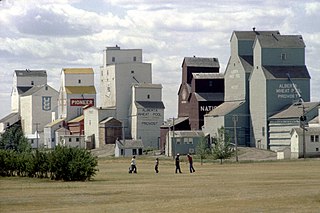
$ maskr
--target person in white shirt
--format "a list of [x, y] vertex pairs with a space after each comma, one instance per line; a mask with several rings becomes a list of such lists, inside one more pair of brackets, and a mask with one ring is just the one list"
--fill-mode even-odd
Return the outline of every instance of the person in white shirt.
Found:
[[133, 173], [137, 173], [137, 170], [135, 157], [134, 155], [131, 160], [131, 169], [130, 173], [135, 172]]

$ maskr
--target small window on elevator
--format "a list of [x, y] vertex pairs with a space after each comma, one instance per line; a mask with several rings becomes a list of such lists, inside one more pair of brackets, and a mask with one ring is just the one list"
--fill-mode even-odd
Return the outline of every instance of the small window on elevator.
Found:
[[136, 56], [134, 56], [133, 59], [134, 63], [137, 59]]
[[81, 84], [81, 79], [78, 79], [78, 83]]
[[148, 94], [147, 97], [147, 99], [150, 99], [150, 94]]
[[283, 61], [287, 59], [287, 57], [286, 53], [281, 53], [281, 60], [283, 60]]
[[112, 62], [115, 62], [115, 57], [112, 57]]
[[34, 81], [31, 81], [31, 85], [34, 85]]

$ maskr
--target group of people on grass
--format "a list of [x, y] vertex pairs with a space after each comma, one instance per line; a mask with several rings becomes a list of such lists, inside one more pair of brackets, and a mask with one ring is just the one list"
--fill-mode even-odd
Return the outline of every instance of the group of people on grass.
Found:
[[[175, 158], [175, 167], [176, 165], [175, 173], [183, 173], [181, 172], [180, 163], [180, 156], [178, 152]], [[189, 169], [190, 173], [196, 172], [195, 171], [195, 170], [193, 166], [193, 159], [191, 155], [189, 154], [187, 154], [187, 157], [189, 165]]]
[[[130, 166], [129, 169], [129, 173], [137, 173], [136, 158], [134, 155], [131, 160]], [[180, 166], [180, 155], [178, 152], [177, 155], [175, 157], [175, 173], [182, 173]], [[187, 154], [187, 157], [189, 165], [189, 169], [190, 173], [196, 172], [193, 166], [193, 159], [191, 155], [192, 154]], [[156, 173], [159, 173], [159, 158], [156, 158], [155, 161], [155, 165], [154, 169]]]

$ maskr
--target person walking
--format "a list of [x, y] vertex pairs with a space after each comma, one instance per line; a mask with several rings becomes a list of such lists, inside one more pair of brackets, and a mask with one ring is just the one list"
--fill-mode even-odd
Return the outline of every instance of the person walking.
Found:
[[130, 173], [131, 173], [134, 172], [132, 173], [137, 173], [136, 160], [134, 155], [131, 160], [131, 172]]
[[179, 153], [177, 153], [175, 160], [175, 165], [176, 167], [175, 172], [176, 174], [179, 170], [179, 173], [182, 173], [180, 167], [180, 162]]
[[159, 165], [159, 160], [157, 157], [155, 163], [155, 168], [154, 168], [156, 173], [159, 173], [158, 167]]
[[190, 173], [195, 172], [195, 170], [193, 166], [193, 160], [191, 155], [189, 153], [187, 156], [189, 164]]

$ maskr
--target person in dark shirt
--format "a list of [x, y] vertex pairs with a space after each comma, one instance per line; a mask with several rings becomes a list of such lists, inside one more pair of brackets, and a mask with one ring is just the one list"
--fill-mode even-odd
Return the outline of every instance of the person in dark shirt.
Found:
[[159, 164], [159, 160], [157, 157], [155, 163], [155, 168], [154, 168], [156, 173], [160, 172], [159, 171], [158, 168]]
[[175, 160], [175, 165], [176, 167], [175, 172], [176, 174], [179, 170], [179, 173], [182, 173], [180, 167], [180, 162], [179, 153], [177, 153]]
[[190, 173], [195, 172], [195, 170], [193, 166], [193, 160], [191, 155], [189, 153], [187, 156], [189, 164]]

